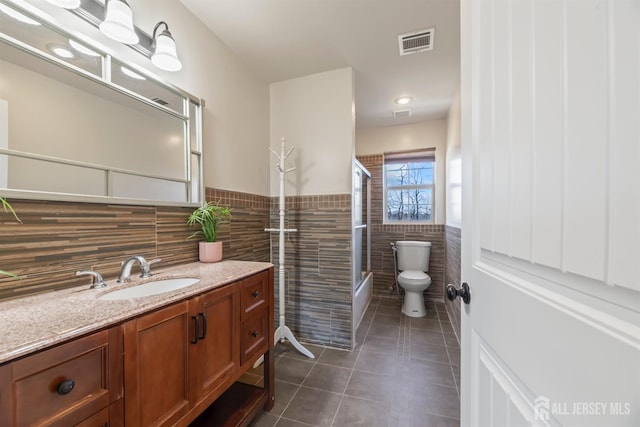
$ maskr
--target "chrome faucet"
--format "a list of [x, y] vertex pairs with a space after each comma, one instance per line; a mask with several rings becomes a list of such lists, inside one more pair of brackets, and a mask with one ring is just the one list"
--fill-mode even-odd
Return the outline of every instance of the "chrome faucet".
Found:
[[81, 276], [88, 275], [92, 276], [93, 283], [90, 287], [90, 289], [99, 289], [103, 288], [107, 286], [103, 279], [103, 278], [100, 273], [93, 271], [88, 270], [86, 271], [76, 271], [75, 275], [77, 276]]
[[160, 259], [154, 259], [147, 262], [144, 257], [140, 256], [131, 256], [124, 262], [123, 262], [119, 276], [116, 283], [122, 283], [126, 282], [130, 280], [131, 270], [136, 261], [139, 265], [141, 270], [140, 278], [147, 278], [151, 276], [151, 265], [162, 260]]

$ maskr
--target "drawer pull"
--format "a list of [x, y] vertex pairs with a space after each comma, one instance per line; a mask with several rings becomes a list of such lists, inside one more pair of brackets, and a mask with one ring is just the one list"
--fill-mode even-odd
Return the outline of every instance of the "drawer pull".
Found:
[[254, 338], [257, 337], [258, 337], [258, 331], [254, 330], [251, 334]]
[[197, 315], [202, 318], [202, 333], [201, 337], [200, 334], [197, 338], [201, 340], [205, 338], [207, 329], [207, 321], [206, 317], [204, 313], [201, 312]]
[[191, 317], [195, 324], [194, 337], [191, 341], [192, 344], [196, 344], [199, 338], [199, 325], [198, 318], [195, 316], [193, 316]]
[[68, 379], [63, 381], [58, 385], [57, 389], [57, 393], [60, 395], [65, 395], [71, 392], [73, 389], [75, 385], [75, 381], [72, 379]]
[[259, 294], [258, 291], [254, 291], [252, 294], [253, 297], [256, 298], [257, 298]]

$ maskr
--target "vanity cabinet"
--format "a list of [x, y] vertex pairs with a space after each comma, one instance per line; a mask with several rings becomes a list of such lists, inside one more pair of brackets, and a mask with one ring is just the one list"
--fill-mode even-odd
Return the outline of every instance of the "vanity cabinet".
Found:
[[[0, 412], [2, 416], [1, 426], [92, 426], [120, 425], [121, 405], [117, 402], [123, 395], [121, 362], [122, 354], [122, 333], [120, 325], [115, 327], [92, 334], [4, 365], [0, 367]], [[110, 411], [113, 415], [113, 422], [110, 424]]]
[[[271, 269], [233, 283], [228, 284], [187, 300], [139, 317], [124, 323], [125, 426], [162, 426], [187, 425], [208, 409], [218, 417], [219, 413], [212, 404], [224, 394], [244, 372], [248, 370], [259, 356], [266, 353], [265, 387], [251, 390], [242, 398], [234, 398], [233, 402], [246, 417], [239, 424], [249, 421], [259, 406], [257, 402], [270, 409], [273, 404], [273, 356], [270, 351], [273, 345], [273, 314], [273, 295], [272, 288], [273, 274]], [[216, 418], [215, 425], [239, 425]], [[253, 412], [247, 411], [247, 407], [254, 408]], [[238, 413], [231, 411], [235, 419]]]
[[124, 323], [124, 374], [125, 396], [125, 425], [132, 426], [173, 425], [189, 411], [188, 368], [187, 363], [190, 351], [189, 332], [191, 325], [188, 308], [189, 304], [185, 301], [145, 315]]
[[[269, 411], [274, 405], [273, 308], [273, 267], [250, 276], [147, 312], [108, 328], [0, 365], [0, 427], [45, 426], [120, 427], [177, 426], [246, 426], [261, 407]], [[264, 357], [264, 387], [257, 387], [235, 382], [262, 356]]]

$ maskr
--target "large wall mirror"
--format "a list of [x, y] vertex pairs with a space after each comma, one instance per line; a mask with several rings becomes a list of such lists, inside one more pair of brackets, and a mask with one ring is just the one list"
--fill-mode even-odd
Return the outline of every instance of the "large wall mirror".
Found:
[[173, 86], [154, 79], [143, 70], [128, 65], [11, 3], [0, 0], [0, 196], [79, 201], [165, 205], [192, 205], [202, 201], [201, 100]]

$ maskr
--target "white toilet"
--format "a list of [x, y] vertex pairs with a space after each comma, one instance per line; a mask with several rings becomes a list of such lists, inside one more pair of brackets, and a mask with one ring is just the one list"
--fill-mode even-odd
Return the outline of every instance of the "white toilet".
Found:
[[412, 317], [423, 317], [427, 315], [424, 301], [423, 292], [431, 285], [431, 278], [425, 273], [428, 272], [431, 243], [422, 241], [396, 241], [398, 268], [400, 272], [398, 276], [398, 282], [405, 292], [405, 296], [402, 311], [405, 315]]

